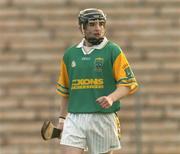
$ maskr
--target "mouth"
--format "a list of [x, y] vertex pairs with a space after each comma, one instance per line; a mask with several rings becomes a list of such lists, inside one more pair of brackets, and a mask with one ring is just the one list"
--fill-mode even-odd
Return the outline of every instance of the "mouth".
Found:
[[94, 33], [94, 36], [99, 37], [101, 36], [101, 33]]

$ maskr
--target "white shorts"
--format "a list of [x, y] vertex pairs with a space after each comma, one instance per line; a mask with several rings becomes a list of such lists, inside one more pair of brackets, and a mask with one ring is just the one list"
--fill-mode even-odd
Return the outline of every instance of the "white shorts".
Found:
[[90, 154], [96, 154], [105, 153], [112, 150], [119, 149], [121, 148], [120, 142], [118, 134], [118, 127], [116, 121], [116, 116], [114, 113], [106, 114], [92, 113], [94, 114], [75, 114], [69, 113], [64, 123], [64, 127], [61, 138], [60, 144], [65, 145], [71, 146], [84, 149], [86, 151], [88, 147], [88, 150]]

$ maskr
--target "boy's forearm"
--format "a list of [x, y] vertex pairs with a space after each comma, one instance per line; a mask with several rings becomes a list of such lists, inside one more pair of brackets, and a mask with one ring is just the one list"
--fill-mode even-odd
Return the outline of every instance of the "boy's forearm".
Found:
[[60, 106], [60, 111], [59, 116], [64, 117], [66, 117], [67, 113], [68, 103], [68, 97], [61, 97]]
[[124, 86], [120, 87], [116, 87], [118, 88], [107, 96], [102, 96], [96, 99], [96, 102], [103, 108], [109, 108], [115, 101], [119, 100], [123, 97], [129, 94], [130, 88], [126, 87], [122, 87]]
[[117, 89], [115, 91], [108, 95], [109, 98], [114, 102], [118, 100], [119, 100], [125, 96], [127, 96], [128, 95], [130, 90], [129, 87], [121, 86], [119, 87], [117, 87]]

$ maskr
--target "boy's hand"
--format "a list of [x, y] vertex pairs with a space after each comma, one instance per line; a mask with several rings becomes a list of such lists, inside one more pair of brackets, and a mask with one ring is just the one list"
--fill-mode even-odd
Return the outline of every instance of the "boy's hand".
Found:
[[106, 109], [112, 106], [113, 102], [113, 101], [110, 97], [106, 96], [101, 96], [103, 97], [98, 97], [100, 98], [96, 99], [96, 101], [101, 107]]

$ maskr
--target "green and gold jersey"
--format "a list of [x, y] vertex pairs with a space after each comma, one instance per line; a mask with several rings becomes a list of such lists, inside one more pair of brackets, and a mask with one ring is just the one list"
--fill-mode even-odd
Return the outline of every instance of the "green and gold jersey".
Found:
[[98, 49], [94, 49], [94, 51], [89, 54], [84, 54], [83, 49], [76, 46], [74, 46], [66, 50], [66, 51], [61, 62], [60, 72], [60, 76], [58, 82], [57, 88], [57, 92], [63, 96], [68, 97], [68, 112], [73, 113], [109, 113], [117, 111], [120, 109], [120, 102], [118, 101], [113, 103], [111, 107], [107, 109], [103, 109], [97, 102], [96, 104], [96, 99], [101, 96], [106, 96], [113, 92], [118, 86], [128, 86], [130, 89], [130, 93], [132, 93], [136, 90], [138, 85], [135, 78], [133, 73], [125, 56], [119, 46], [109, 41], [102, 47]]

